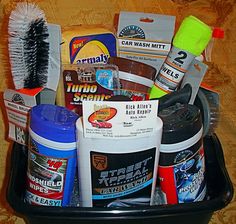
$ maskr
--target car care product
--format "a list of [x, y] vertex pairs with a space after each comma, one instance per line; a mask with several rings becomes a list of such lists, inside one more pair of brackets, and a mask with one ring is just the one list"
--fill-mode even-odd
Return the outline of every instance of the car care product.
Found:
[[173, 41], [173, 45], [169, 53], [167, 58], [161, 68], [156, 78], [150, 94], [150, 98], [158, 98], [168, 93], [172, 92], [176, 90], [180, 84], [190, 64], [196, 56], [199, 56], [203, 51], [207, 45], [211, 38], [212, 32], [211, 28], [200, 20], [193, 16], [187, 16], [183, 21], [174, 37]]
[[76, 144], [75, 123], [78, 118], [78, 115], [63, 107], [47, 104], [41, 104], [32, 108], [30, 112], [30, 126], [29, 130], [30, 136], [30, 141], [28, 155], [27, 180], [27, 188], [25, 198], [28, 203], [37, 205], [48, 206], [65, 206], [69, 205], [71, 193], [74, 185], [74, 181], [77, 161], [76, 152]]
[[154, 79], [156, 75], [156, 69], [153, 67], [149, 65], [143, 63], [128, 59], [119, 57], [112, 57], [109, 59], [109, 63], [117, 65], [119, 70], [119, 77], [121, 86], [120, 93], [122, 95], [128, 96], [131, 100], [137, 101], [146, 100], [149, 98], [148, 95], [150, 89], [153, 85], [154, 83]]
[[32, 3], [22, 2], [24, 3], [18, 3], [16, 8], [11, 13], [9, 20], [8, 30], [9, 36], [9, 54], [11, 66], [11, 70], [15, 87], [16, 89], [40, 87], [45, 85], [47, 81], [47, 71], [49, 63], [49, 42], [48, 44], [49, 36], [48, 29], [45, 16], [43, 11], [36, 5]]
[[194, 102], [194, 106], [195, 105], [200, 109], [203, 123], [204, 130], [203, 132], [203, 136], [210, 135], [214, 134], [219, 121], [220, 108], [219, 97], [219, 93], [218, 93], [212, 89], [213, 88], [207, 87], [204, 83], [199, 89], [198, 93]]
[[108, 29], [104, 27], [98, 26], [89, 26], [76, 25], [72, 26], [65, 27], [62, 31], [62, 39], [61, 52], [62, 64], [78, 64], [89, 63], [96, 64], [107, 63], [108, 57], [117, 55], [116, 48], [116, 39], [113, 33]]
[[189, 104], [194, 104], [195, 99], [198, 93], [199, 89], [200, 86], [204, 77], [208, 70], [208, 66], [195, 58], [190, 65], [186, 73], [185, 74], [180, 86], [180, 88], [182, 88], [187, 84], [191, 85], [192, 89], [192, 92], [191, 97], [189, 101]]
[[10, 14], [8, 28], [9, 42], [8, 46], [9, 52], [9, 56], [11, 67], [11, 71], [15, 88], [16, 89], [23, 89], [21, 88], [29, 89], [41, 87], [47, 88], [56, 91], [60, 74], [60, 53], [61, 33], [61, 29], [59, 25], [47, 23], [44, 12], [34, 3], [20, 2]]
[[28, 128], [29, 130], [29, 112], [31, 108], [39, 104], [53, 104], [55, 101], [55, 93], [53, 90], [39, 87], [40, 88], [28, 89], [23, 88], [19, 90], [7, 89], [4, 92], [4, 103], [5, 105], [9, 128], [8, 129], [8, 138], [20, 144], [28, 146], [29, 133]]
[[206, 48], [204, 52], [205, 54], [205, 58], [207, 62], [212, 62], [212, 52], [214, 45], [216, 39], [223, 39], [224, 37], [224, 30], [218, 27], [214, 27], [212, 35], [212, 37]]
[[56, 92], [60, 74], [60, 54], [61, 32], [60, 26], [55, 24], [48, 24], [43, 11], [34, 3], [23, 2], [19, 2], [11, 13], [9, 18], [8, 31], [8, 40], [9, 60], [11, 67], [11, 72], [15, 89], [8, 89], [4, 91], [4, 99], [9, 125], [8, 131], [9, 129], [8, 137], [12, 140], [24, 145], [28, 145], [28, 127], [29, 111], [32, 106], [45, 103], [51, 104], [55, 104]]
[[62, 77], [60, 86], [62, 87], [58, 94], [61, 93], [60, 99], [64, 99], [56, 104], [63, 106], [75, 112], [81, 116], [82, 114], [82, 102], [86, 100], [91, 101], [103, 101], [108, 99], [115, 94], [119, 94], [119, 89], [118, 66], [111, 64], [64, 64], [62, 70]]
[[171, 42], [174, 34], [175, 24], [175, 16], [158, 14], [150, 13], [121, 11], [119, 15], [117, 31], [117, 42], [118, 56], [147, 64], [153, 67], [158, 71], [165, 60], [170, 50], [171, 46]]
[[205, 163], [203, 143], [203, 128], [200, 111], [195, 105], [185, 104], [177, 104], [164, 109], [158, 113], [163, 122], [163, 132], [160, 149], [160, 156], [158, 173], [161, 191], [165, 196], [166, 200], [165, 204], [174, 204], [199, 201], [203, 200], [206, 194], [205, 167]]
[[[80, 25], [76, 25], [72, 26], [65, 27], [62, 31], [61, 58], [62, 65], [71, 64], [106, 64], [110, 56], [117, 56], [116, 39], [113, 33], [108, 29], [104, 27], [88, 25], [84, 26]], [[64, 87], [64, 75], [62, 75], [59, 86], [57, 90], [57, 94], [56, 101], [57, 105], [65, 106]]]
[[84, 117], [76, 121], [78, 143], [77, 147], [80, 197], [80, 205], [87, 207], [124, 207], [137, 206], [141, 205], [146, 206], [152, 204], [152, 200], [155, 189], [159, 155], [159, 149], [162, 131], [162, 121], [157, 115], [157, 101], [129, 101], [125, 102], [117, 101], [107, 101], [101, 102], [83, 101]]

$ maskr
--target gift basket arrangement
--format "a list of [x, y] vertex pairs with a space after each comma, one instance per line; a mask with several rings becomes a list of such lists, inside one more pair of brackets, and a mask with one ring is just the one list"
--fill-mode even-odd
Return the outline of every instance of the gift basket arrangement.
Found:
[[15, 88], [4, 90], [4, 100], [8, 121], [8, 136], [14, 143], [12, 153], [10, 177], [7, 192], [7, 199], [12, 208], [29, 223], [137, 223], [208, 223], [214, 212], [227, 206], [233, 198], [233, 187], [225, 166], [222, 148], [215, 131], [219, 115], [219, 94], [201, 81], [209, 68], [204, 62], [208, 58], [213, 38], [223, 38], [225, 32], [219, 28], [212, 28], [193, 15], [186, 16], [176, 30], [175, 16], [147, 13], [121, 11], [115, 31], [99, 26], [72, 26], [61, 29], [60, 25], [47, 23], [45, 14], [36, 4], [20, 2], [10, 14], [8, 27], [9, 55], [12, 77]]

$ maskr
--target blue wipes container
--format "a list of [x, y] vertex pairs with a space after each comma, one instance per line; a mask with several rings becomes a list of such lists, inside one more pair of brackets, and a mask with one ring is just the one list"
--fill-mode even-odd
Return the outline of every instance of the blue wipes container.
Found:
[[78, 115], [71, 111], [63, 107], [47, 104], [41, 104], [32, 108], [30, 112], [30, 125], [29, 130], [30, 136], [28, 156], [27, 179], [27, 186], [25, 200], [31, 204], [46, 206], [67, 206], [70, 202], [70, 197], [73, 187], [77, 162], [76, 144], [75, 123], [78, 118]]

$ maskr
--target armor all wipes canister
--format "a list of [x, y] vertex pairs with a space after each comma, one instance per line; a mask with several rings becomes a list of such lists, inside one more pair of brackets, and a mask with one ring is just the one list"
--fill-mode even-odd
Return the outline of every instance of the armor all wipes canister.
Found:
[[30, 126], [29, 130], [30, 136], [30, 141], [28, 155], [27, 180], [26, 201], [31, 204], [45, 206], [65, 206], [69, 205], [72, 191], [74, 185], [74, 181], [77, 162], [76, 146], [75, 125], [78, 115], [63, 107], [46, 104], [41, 104], [32, 108], [30, 114]]
[[200, 112], [196, 106], [187, 104], [185, 105], [177, 104], [160, 111], [159, 115], [163, 122], [163, 134], [160, 148], [159, 173], [160, 187], [162, 192], [165, 196], [164, 204], [174, 204], [198, 201], [203, 200], [206, 194], [205, 167], [205, 160], [204, 155], [203, 140], [202, 136], [203, 130], [202, 122]]

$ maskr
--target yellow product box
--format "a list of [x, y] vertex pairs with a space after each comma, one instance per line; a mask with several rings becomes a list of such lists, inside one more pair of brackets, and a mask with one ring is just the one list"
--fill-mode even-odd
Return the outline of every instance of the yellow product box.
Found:
[[71, 26], [66, 28], [62, 32], [62, 39], [61, 54], [63, 64], [77, 64], [92, 63], [90, 64], [106, 63], [110, 56], [117, 56], [116, 41], [116, 37], [111, 31], [106, 28], [101, 27], [85, 26]]

